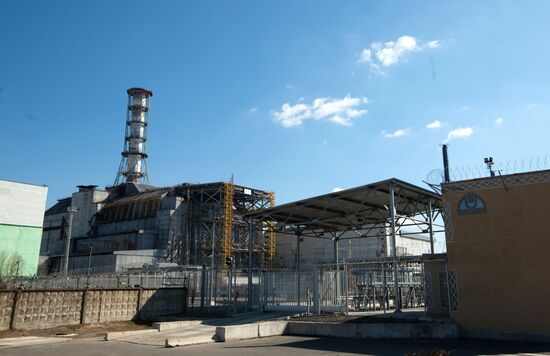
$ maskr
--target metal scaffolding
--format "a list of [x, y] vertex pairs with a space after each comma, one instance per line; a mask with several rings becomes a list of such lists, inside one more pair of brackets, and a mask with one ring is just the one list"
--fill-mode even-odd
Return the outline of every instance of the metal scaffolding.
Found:
[[[270, 206], [270, 193], [263, 191], [235, 185], [231, 182], [220, 182], [205, 184], [192, 184], [180, 186], [185, 192], [180, 193], [185, 199], [186, 212], [183, 217], [169, 237], [167, 254], [180, 264], [189, 265], [203, 265], [215, 268], [223, 268], [225, 257], [234, 256], [236, 268], [245, 268], [248, 264], [248, 225], [243, 219], [243, 215], [260, 209], [264, 209]], [[264, 255], [266, 251], [260, 239], [253, 239], [253, 265], [260, 266]]]
[[[230, 182], [224, 183], [224, 192], [223, 205], [224, 209], [223, 218], [223, 256], [225, 261], [227, 257], [232, 256], [233, 240], [233, 181], [231, 180]], [[225, 267], [225, 264], [221, 265]]]
[[[275, 255], [276, 251], [276, 236], [274, 222], [269, 221], [271, 222], [267, 222], [268, 226], [268, 234], [267, 249], [267, 253], [268, 261], [270, 265], [273, 263], [273, 259]], [[275, 194], [270, 192], [269, 197], [269, 207], [271, 208], [275, 206]]]

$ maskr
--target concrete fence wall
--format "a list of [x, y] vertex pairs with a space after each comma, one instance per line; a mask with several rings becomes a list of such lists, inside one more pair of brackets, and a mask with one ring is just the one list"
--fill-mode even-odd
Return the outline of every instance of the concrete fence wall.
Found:
[[187, 288], [167, 288], [155, 289], [127, 288], [125, 289], [97, 289], [75, 290], [0, 290], [0, 330], [17, 329], [38, 329], [69, 325], [135, 320], [150, 320], [157, 316], [174, 314], [185, 312], [187, 307]]

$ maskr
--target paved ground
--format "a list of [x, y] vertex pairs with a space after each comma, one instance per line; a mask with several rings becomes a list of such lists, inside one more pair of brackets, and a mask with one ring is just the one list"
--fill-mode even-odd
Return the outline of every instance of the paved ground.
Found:
[[29, 336], [49, 337], [58, 334], [76, 334], [75, 338], [90, 338], [103, 336], [107, 332], [136, 330], [147, 329], [151, 328], [151, 323], [138, 323], [131, 321], [124, 321], [122, 322], [116, 322], [97, 324], [88, 324], [80, 325], [62, 326], [48, 329], [22, 330], [10, 330], [0, 331], [0, 341], [5, 338], [11, 338]]
[[152, 355], [198, 355], [205, 356], [222, 354], [227, 355], [275, 355], [296, 356], [339, 354], [401, 355], [422, 350], [442, 349], [447, 350], [457, 350], [451, 355], [488, 355], [521, 354], [527, 355], [544, 354], [550, 355], [550, 345], [532, 345], [528, 344], [473, 340], [362, 340], [283, 336], [270, 338], [224, 343], [219, 343], [172, 348], [165, 348], [121, 342], [106, 342], [99, 339], [79, 339], [68, 342], [9, 348], [0, 348], [1, 356], [23, 355], [42, 356], [77, 355], [81, 356], [96, 355], [127, 355], [131, 356]]

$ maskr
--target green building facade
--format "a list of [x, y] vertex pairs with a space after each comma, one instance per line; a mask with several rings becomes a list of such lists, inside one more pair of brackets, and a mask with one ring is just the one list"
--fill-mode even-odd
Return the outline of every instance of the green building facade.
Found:
[[12, 274], [31, 276], [37, 273], [42, 232], [42, 228], [47, 192], [47, 187], [22, 183], [0, 180], [0, 271], [1, 275]]
[[14, 257], [20, 257], [20, 262], [14, 267], [18, 274], [27, 276], [36, 274], [38, 267], [40, 244], [41, 242], [42, 228], [36, 227], [16, 226], [0, 224], [0, 264], [5, 265], [0, 267], [4, 269], [8, 268], [7, 264], [12, 262]]

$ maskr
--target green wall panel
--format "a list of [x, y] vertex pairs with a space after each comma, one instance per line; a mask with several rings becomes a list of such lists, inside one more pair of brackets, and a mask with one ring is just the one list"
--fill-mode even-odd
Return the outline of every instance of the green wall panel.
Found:
[[40, 246], [41, 242], [42, 228], [34, 227], [29, 227], [10, 225], [6, 225], [0, 224], [0, 252], [17, 253], [22, 257], [23, 261], [22, 265], [19, 271], [20, 275], [32, 275], [36, 274], [38, 265]]

